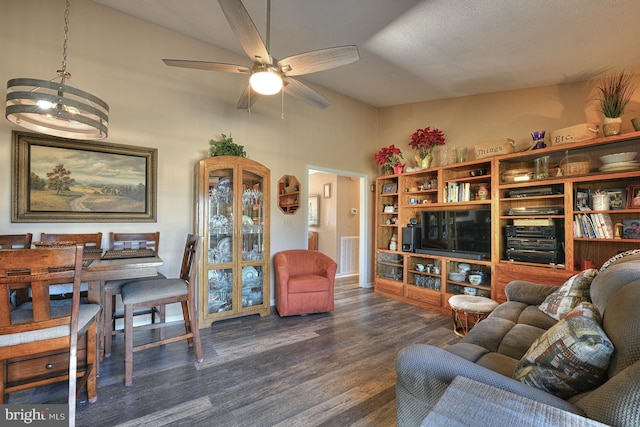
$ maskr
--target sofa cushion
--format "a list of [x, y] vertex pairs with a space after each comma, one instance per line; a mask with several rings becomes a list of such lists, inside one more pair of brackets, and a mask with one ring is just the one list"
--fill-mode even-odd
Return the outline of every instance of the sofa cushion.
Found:
[[490, 352], [484, 347], [474, 344], [462, 342], [459, 342], [454, 344], [447, 347], [446, 350], [465, 359], [475, 363], [483, 356]]
[[480, 358], [476, 363], [480, 366], [482, 366], [492, 370], [507, 377], [511, 377], [519, 361], [516, 359], [500, 353], [492, 352], [493, 353], [488, 353]]
[[614, 349], [611, 342], [600, 325], [600, 316], [597, 310], [591, 303], [583, 302], [578, 305], [564, 318], [535, 341], [516, 367], [513, 378], [562, 398], [566, 398], [583, 391], [594, 388], [606, 379], [607, 368]]
[[595, 269], [587, 269], [571, 277], [560, 287], [554, 292], [545, 298], [542, 304], [539, 305], [539, 309], [556, 320], [560, 320], [566, 316], [578, 303], [589, 300], [589, 289], [592, 282], [598, 271]]
[[631, 365], [638, 362], [640, 355], [640, 311], [638, 308], [638, 301], [640, 301], [640, 279], [628, 284], [617, 292], [609, 301], [607, 310], [603, 316], [603, 327], [615, 347], [615, 352], [611, 360], [608, 373], [609, 377], [613, 377]]
[[474, 326], [466, 335], [462, 340], [462, 342], [477, 345], [486, 349], [490, 352], [497, 352], [504, 336], [515, 326], [514, 322], [502, 318], [489, 316]]
[[[504, 335], [497, 351], [499, 353], [517, 360], [518, 361], [525, 355], [533, 343], [545, 333], [547, 330], [524, 324], [517, 324]], [[511, 371], [506, 375], [512, 376], [514, 365]]]
[[536, 327], [542, 329], [546, 330], [550, 328], [556, 324], [558, 320], [541, 311], [537, 306], [527, 306], [520, 314], [517, 320], [517, 323], [524, 324]]
[[515, 301], [508, 301], [505, 303], [501, 304], [493, 310], [489, 317], [490, 318], [499, 318], [503, 319], [508, 320], [516, 324], [521, 314], [528, 306], [527, 304], [521, 302]]
[[523, 303], [527, 305], [538, 305], [542, 303], [547, 296], [557, 290], [557, 287], [523, 280], [514, 280], [506, 284], [505, 291], [508, 301], [515, 301]]
[[608, 306], [609, 299], [614, 295], [622, 288], [635, 281], [640, 280], [640, 269], [638, 263], [626, 262], [620, 262], [611, 265], [594, 279], [591, 286], [590, 293], [591, 301], [598, 309], [603, 317]]

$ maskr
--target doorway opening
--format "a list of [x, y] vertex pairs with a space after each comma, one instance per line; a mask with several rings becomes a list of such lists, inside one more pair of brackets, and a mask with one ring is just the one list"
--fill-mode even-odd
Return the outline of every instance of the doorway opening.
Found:
[[357, 282], [360, 287], [366, 287], [366, 263], [365, 255], [367, 246], [366, 217], [367, 175], [311, 166], [307, 166], [307, 192], [306, 196], [307, 210], [309, 216], [307, 224], [308, 244], [309, 249], [319, 250], [334, 259], [339, 264], [335, 281], [353, 283]]

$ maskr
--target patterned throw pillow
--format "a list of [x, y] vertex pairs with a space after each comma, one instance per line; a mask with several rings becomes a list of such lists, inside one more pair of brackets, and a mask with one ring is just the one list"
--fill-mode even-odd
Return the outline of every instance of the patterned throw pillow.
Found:
[[560, 320], [566, 316], [578, 303], [585, 301], [589, 301], [589, 291], [591, 283], [598, 272], [596, 269], [588, 269], [571, 277], [560, 287], [546, 298], [543, 303], [538, 306], [539, 309], [556, 320]]
[[640, 249], [632, 249], [634, 250], [629, 250], [618, 254], [612, 257], [604, 263], [602, 265], [600, 269], [599, 268], [599, 272], [603, 272], [607, 267], [619, 260], [623, 258], [628, 256], [640, 254]]
[[601, 318], [597, 309], [591, 303], [583, 302], [574, 308], [566, 317], [551, 328], [535, 341], [520, 361], [513, 374], [513, 378], [524, 383], [548, 392], [565, 399], [573, 395], [596, 387], [606, 380], [607, 370], [614, 347], [601, 327]]

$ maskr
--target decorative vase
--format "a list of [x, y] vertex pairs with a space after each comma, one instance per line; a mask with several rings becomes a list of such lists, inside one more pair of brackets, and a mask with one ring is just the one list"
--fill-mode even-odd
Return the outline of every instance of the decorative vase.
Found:
[[621, 134], [622, 121], [621, 117], [613, 118], [605, 117], [603, 121], [603, 132], [604, 136], [613, 136]]
[[478, 184], [479, 186], [478, 193], [477, 193], [480, 200], [487, 200], [487, 199], [489, 192], [486, 183], [480, 183]]
[[416, 158], [417, 162], [421, 169], [428, 169], [431, 165], [433, 158], [432, 154], [428, 154], [423, 158], [418, 157], [420, 156], [416, 156]]
[[403, 164], [399, 164], [395, 166], [393, 166], [393, 173], [396, 174], [400, 174], [402, 173], [404, 169], [404, 165]]

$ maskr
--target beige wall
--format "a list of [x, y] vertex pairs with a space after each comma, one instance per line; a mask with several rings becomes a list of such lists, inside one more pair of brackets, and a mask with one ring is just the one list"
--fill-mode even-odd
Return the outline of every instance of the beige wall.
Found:
[[[161, 256], [167, 261], [162, 271], [166, 274], [178, 274], [180, 251], [188, 232], [192, 231], [192, 169], [207, 149], [209, 139], [232, 133], [235, 142], [244, 145], [249, 157], [266, 165], [272, 172], [272, 200], [276, 200], [276, 180], [285, 173], [297, 176], [306, 189], [306, 165], [356, 172], [374, 179], [377, 172], [372, 158], [377, 146], [377, 109], [322, 88], [317, 88], [333, 102], [326, 110], [317, 109], [287, 96], [284, 101], [284, 120], [280, 118], [281, 104], [279, 96], [260, 99], [249, 114], [234, 107], [248, 80], [243, 76], [168, 67], [161, 62], [162, 58], [196, 59], [245, 64], [247, 59], [115, 11], [88, 0], [74, 0], [71, 5], [68, 51], [68, 69], [73, 77], [69, 84], [97, 95], [109, 103], [111, 111], [108, 142], [157, 148], [159, 153], [158, 200], [158, 223], [132, 224], [102, 223], [64, 224], [60, 223], [12, 224], [10, 220], [11, 131], [17, 128], [5, 119], [0, 120], [0, 233], [32, 232], [37, 239], [41, 232], [68, 232], [158, 230], [162, 235]], [[2, 0], [0, 19], [0, 83], [19, 76], [51, 80], [61, 66], [65, 2], [61, 0]], [[272, 253], [291, 248], [306, 248], [306, 209], [285, 218], [273, 202], [271, 209]]]
[[[384, 108], [380, 110], [380, 146], [394, 144], [402, 149], [410, 158], [407, 167], [416, 165], [408, 145], [409, 137], [417, 128], [436, 127], [444, 131], [446, 139], [446, 145], [450, 150], [455, 147], [467, 145], [471, 153], [474, 144], [506, 138], [514, 139], [517, 143], [524, 144], [531, 141], [531, 132], [537, 130], [551, 131], [582, 123], [601, 123], [602, 117], [598, 111], [596, 81], [551, 86], [473, 96]], [[623, 119], [622, 133], [634, 132], [630, 120], [640, 114], [640, 75], [636, 75], [634, 81], [638, 87]]]

